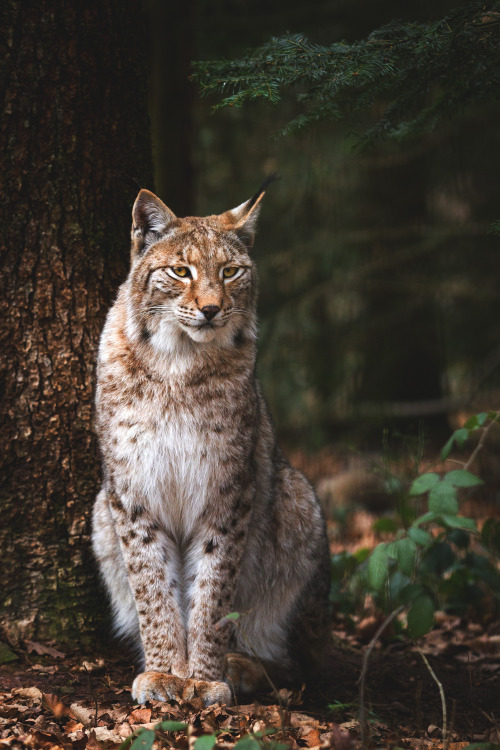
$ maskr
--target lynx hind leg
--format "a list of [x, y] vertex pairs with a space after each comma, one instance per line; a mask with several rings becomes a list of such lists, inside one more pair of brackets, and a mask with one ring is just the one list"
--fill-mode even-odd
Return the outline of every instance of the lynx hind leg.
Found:
[[228, 653], [226, 656], [224, 672], [231, 687], [235, 694], [251, 694], [270, 686], [269, 682], [264, 670], [262, 663], [251, 657], [245, 654], [237, 653]]
[[128, 581], [128, 573], [121, 553], [120, 546], [109, 504], [110, 500], [107, 491], [103, 488], [97, 496], [92, 517], [92, 542], [94, 554], [97, 560], [102, 578], [106, 586], [108, 594], [111, 600], [116, 635], [127, 637], [138, 646], [142, 657], [142, 650], [140, 646], [139, 625], [138, 617], [133, 594]]

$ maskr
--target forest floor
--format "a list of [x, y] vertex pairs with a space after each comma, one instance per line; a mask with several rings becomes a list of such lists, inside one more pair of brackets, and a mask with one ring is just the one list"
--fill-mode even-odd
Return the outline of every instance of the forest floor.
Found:
[[[281, 689], [278, 697], [273, 691], [253, 697], [253, 704], [204, 708], [199, 698], [138, 706], [133, 703], [129, 690], [135, 673], [132, 661], [116, 645], [107, 653], [71, 652], [58, 644], [27, 641], [15, 652], [16, 660], [0, 665], [0, 749], [15, 748], [79, 750], [117, 750], [127, 738], [135, 740], [133, 750], [150, 750], [151, 746], [190, 750], [246, 750], [279, 750], [304, 748], [348, 750], [359, 748], [444, 748], [461, 750], [471, 743], [490, 743], [481, 747], [500, 750], [500, 621], [487, 611], [462, 617], [437, 612], [435, 628], [415, 644], [391, 632], [378, 643], [372, 639], [384, 616], [367, 608], [365, 613], [344, 618], [334, 615], [332, 622], [332, 658], [320, 680], [295, 690]], [[373, 546], [379, 541], [371, 526], [384, 510], [381, 495], [374, 491], [371, 502], [355, 506], [347, 518], [330, 507], [329, 529], [333, 553]], [[297, 454], [294, 463], [303, 467], [322, 492], [328, 494], [328, 483], [321, 488], [322, 477], [336, 477], [338, 496], [349, 502], [351, 461], [328, 454], [314, 460]], [[500, 516], [496, 489], [493, 498], [491, 492], [478, 496], [465, 512], [475, 518]], [[367, 671], [363, 700], [360, 704], [360, 679], [364, 664]], [[443, 742], [443, 698], [446, 705], [446, 742]], [[175, 731], [176, 725], [154, 726], [165, 721], [180, 722], [186, 726]], [[365, 716], [363, 733], [360, 723], [360, 707]], [[359, 491], [359, 466], [354, 486]], [[442, 687], [442, 696], [430, 668]]]

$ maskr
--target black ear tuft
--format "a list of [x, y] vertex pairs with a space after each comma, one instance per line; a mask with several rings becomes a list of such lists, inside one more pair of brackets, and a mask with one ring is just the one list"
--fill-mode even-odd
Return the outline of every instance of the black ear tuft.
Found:
[[257, 192], [247, 203], [247, 207], [249, 211], [258, 201], [262, 194], [266, 192], [267, 188], [274, 182], [278, 181], [280, 179], [280, 175], [275, 171], [267, 176]]

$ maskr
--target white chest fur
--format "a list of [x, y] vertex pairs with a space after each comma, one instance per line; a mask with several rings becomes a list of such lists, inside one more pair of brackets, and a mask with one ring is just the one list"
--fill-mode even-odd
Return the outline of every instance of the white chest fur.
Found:
[[143, 414], [129, 407], [114, 424], [114, 433], [117, 440], [114, 446], [115, 457], [122, 465], [126, 465], [126, 473], [131, 492], [127, 494], [134, 503], [139, 498], [166, 527], [186, 535], [195, 523], [205, 504], [208, 483], [213, 470], [211, 457], [205, 446], [206, 440], [195, 417], [186, 411], [175, 416], [152, 412], [145, 418]]

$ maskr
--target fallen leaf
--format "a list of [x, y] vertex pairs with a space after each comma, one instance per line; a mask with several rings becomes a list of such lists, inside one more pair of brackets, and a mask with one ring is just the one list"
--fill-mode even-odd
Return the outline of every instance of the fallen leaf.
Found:
[[26, 688], [17, 688], [12, 690], [12, 693], [19, 696], [19, 697], [28, 698], [36, 700], [42, 700], [43, 696], [42, 691], [35, 687], [30, 687]]
[[46, 666], [35, 664], [30, 667], [28, 671], [33, 671], [52, 675], [59, 671], [59, 667], [56, 665]]
[[83, 729], [84, 725], [80, 722], [75, 721], [74, 719], [70, 719], [64, 726], [64, 730], [68, 733], [72, 733]]
[[107, 742], [122, 743], [122, 737], [115, 732], [110, 730], [105, 727], [97, 727], [90, 730], [89, 737], [89, 742], [93, 737], [99, 742]]
[[79, 703], [72, 703], [70, 706], [70, 711], [73, 717], [87, 727], [93, 726], [95, 722], [96, 714], [95, 707], [90, 708], [90, 707], [83, 706]]
[[35, 652], [39, 655], [49, 655], [55, 658], [65, 658], [66, 654], [52, 647], [47, 645], [41, 644], [37, 642], [27, 640], [23, 642], [26, 644], [28, 653]]
[[42, 701], [45, 706], [52, 712], [56, 719], [66, 715], [69, 715], [70, 711], [66, 705], [60, 701], [57, 695], [53, 694], [42, 693]]
[[303, 731], [301, 736], [303, 740], [305, 740], [307, 747], [311, 748], [317, 746], [321, 745], [321, 740], [319, 730], [314, 728], [307, 731]]
[[132, 724], [145, 724], [149, 722], [151, 718], [151, 709], [147, 708], [139, 708], [132, 711], [129, 716], [129, 722]]

